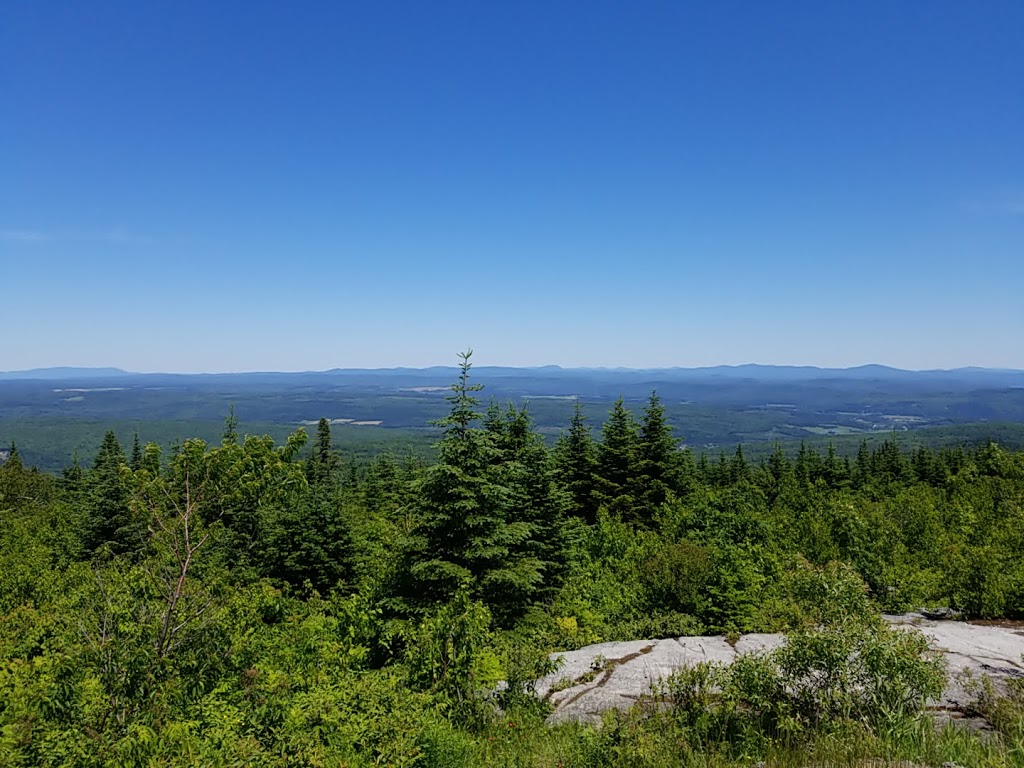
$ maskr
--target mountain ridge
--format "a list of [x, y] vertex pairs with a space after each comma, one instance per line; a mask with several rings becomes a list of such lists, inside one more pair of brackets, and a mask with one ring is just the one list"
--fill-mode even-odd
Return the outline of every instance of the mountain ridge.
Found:
[[[559, 365], [521, 366], [483, 365], [474, 367], [475, 374], [533, 375], [570, 375], [584, 373], [607, 374], [655, 374], [742, 376], [746, 374], [765, 376], [792, 375], [802, 377], [828, 378], [833, 376], [882, 377], [929, 375], [950, 375], [1024, 374], [1024, 369], [975, 366], [964, 366], [953, 368], [907, 369], [874, 363], [845, 367], [829, 367], [810, 365], [784, 365], [753, 363], [730, 365], [696, 366], [629, 367], [593, 366], [566, 367]], [[457, 366], [434, 365], [421, 367], [401, 366], [371, 368], [360, 367], [297, 371], [258, 370], [233, 372], [135, 372], [116, 367], [55, 366], [18, 370], [0, 371], [0, 380], [54, 380], [132, 377], [223, 377], [284, 376], [403, 375], [446, 374], [459, 370]]]

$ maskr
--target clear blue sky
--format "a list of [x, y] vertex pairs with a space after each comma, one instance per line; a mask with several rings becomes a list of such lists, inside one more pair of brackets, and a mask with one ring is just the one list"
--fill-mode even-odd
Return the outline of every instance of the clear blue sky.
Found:
[[973, 365], [1024, 368], [1024, 4], [1018, 0], [814, 2], [188, 2], [5, 2], [0, 25], [0, 289], [6, 328], [0, 336], [0, 370], [53, 365], [114, 365], [141, 371], [289, 370], [454, 363], [456, 352], [473, 345], [479, 364], [681, 366], [746, 362], [841, 365], [877, 362], [911, 368]]

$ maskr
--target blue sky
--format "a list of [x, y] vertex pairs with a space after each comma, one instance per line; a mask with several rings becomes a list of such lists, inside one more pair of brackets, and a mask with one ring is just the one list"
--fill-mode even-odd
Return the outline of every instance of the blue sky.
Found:
[[1024, 4], [1017, 2], [526, 2], [94, 2], [7, 3], [0, 26], [0, 291], [8, 324], [0, 339], [0, 370], [55, 365], [113, 365], [141, 371], [290, 370], [449, 363], [469, 345], [479, 364], [685, 366], [750, 362], [839, 366], [876, 362], [911, 368], [975, 365], [1024, 368]]

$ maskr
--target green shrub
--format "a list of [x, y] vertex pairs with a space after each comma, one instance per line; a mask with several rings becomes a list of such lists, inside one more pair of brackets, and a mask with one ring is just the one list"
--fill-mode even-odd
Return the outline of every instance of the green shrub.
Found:
[[923, 711], [927, 701], [941, 694], [945, 678], [941, 659], [929, 649], [925, 637], [914, 631], [890, 627], [871, 611], [865, 587], [849, 567], [831, 566], [824, 569], [808, 569], [798, 578], [802, 599], [815, 601], [807, 613], [817, 621], [789, 632], [783, 647], [766, 654], [740, 654], [729, 668], [705, 664], [675, 672], [658, 691], [660, 700], [668, 705], [676, 720], [692, 730], [694, 737], [703, 742], [715, 736], [756, 750], [763, 739], [796, 744], [818, 734], [865, 724], [877, 732], [888, 732], [912, 722]]

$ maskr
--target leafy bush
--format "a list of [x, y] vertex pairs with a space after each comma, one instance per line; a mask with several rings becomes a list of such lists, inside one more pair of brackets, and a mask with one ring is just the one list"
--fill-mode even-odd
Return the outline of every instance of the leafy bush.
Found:
[[439, 710], [456, 722], [472, 724], [485, 721], [492, 710], [485, 699], [503, 677], [498, 657], [492, 649], [491, 614], [482, 603], [470, 599], [467, 590], [460, 590], [452, 600], [422, 620], [409, 639], [405, 656], [410, 683], [415, 690], [430, 691]]
[[805, 740], [813, 734], [862, 723], [878, 732], [904, 726], [922, 713], [926, 702], [940, 694], [945, 680], [942, 662], [929, 648], [922, 634], [889, 626], [871, 612], [864, 585], [848, 567], [832, 566], [825, 569], [805, 571], [802, 585], [805, 599], [814, 600], [817, 623], [788, 632], [784, 646], [768, 654], [741, 654], [729, 668], [705, 663], [673, 674], [658, 692], [678, 720], [692, 729], [697, 739], [724, 738], [740, 743], [766, 738], [789, 742]]

